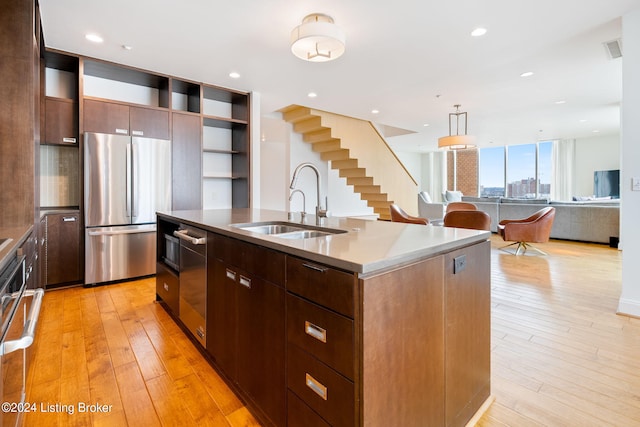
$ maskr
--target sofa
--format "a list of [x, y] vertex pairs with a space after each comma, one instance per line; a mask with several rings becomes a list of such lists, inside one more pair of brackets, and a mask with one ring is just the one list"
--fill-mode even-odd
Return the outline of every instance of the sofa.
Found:
[[427, 219], [431, 222], [443, 219], [446, 211], [446, 205], [451, 202], [462, 201], [463, 196], [460, 191], [451, 191], [447, 190], [442, 193], [442, 198], [443, 202], [433, 202], [430, 196], [427, 192], [422, 191], [418, 193], [418, 208], [419, 216]]
[[555, 218], [550, 237], [556, 239], [561, 239], [610, 244], [619, 238], [619, 200], [569, 201], [550, 201], [546, 199], [520, 199], [498, 198], [484, 198], [463, 196], [461, 200], [473, 203], [480, 209], [489, 214], [491, 218], [491, 230], [497, 233], [497, 224], [504, 219], [512, 219], [525, 218], [546, 206], [552, 206], [556, 208]]

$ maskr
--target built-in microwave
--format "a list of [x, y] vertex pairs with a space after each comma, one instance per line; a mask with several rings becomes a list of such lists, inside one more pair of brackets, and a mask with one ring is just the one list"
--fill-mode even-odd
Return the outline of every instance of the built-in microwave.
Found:
[[163, 257], [163, 261], [168, 265], [177, 271], [179, 271], [180, 261], [180, 243], [178, 238], [173, 236], [169, 234], [164, 234], [165, 244], [165, 252]]

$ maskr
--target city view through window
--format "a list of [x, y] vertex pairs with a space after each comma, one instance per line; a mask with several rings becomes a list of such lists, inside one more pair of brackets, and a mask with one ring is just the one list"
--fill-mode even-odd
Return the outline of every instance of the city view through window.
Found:
[[546, 141], [535, 144], [527, 144], [504, 147], [498, 147], [480, 148], [479, 159], [479, 173], [480, 197], [544, 198], [550, 197], [551, 183], [552, 141]]

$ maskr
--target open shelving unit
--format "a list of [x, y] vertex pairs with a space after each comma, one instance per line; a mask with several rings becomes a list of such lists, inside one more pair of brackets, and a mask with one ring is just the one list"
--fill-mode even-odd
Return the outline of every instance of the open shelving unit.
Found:
[[[44, 144], [70, 145], [80, 148], [78, 157], [82, 157], [81, 140], [85, 131], [138, 135], [133, 126], [133, 112], [141, 111], [165, 121], [173, 147], [173, 177], [174, 209], [226, 208], [248, 207], [250, 203], [250, 93], [187, 80], [91, 58], [51, 51], [46, 53], [46, 73], [54, 76], [57, 83], [51, 87], [55, 92], [46, 96], [47, 104], [54, 107], [44, 109], [55, 115], [56, 122], [74, 129], [72, 137], [53, 142], [42, 139]], [[100, 121], [107, 122], [112, 117], [127, 118], [124, 108], [131, 112], [130, 125], [122, 124], [115, 126], [110, 122], [103, 127]], [[66, 116], [61, 116], [58, 110], [65, 111]], [[89, 121], [89, 105], [92, 113]], [[154, 126], [159, 127], [156, 119]]]
[[202, 127], [203, 142], [202, 149], [203, 208], [210, 208], [219, 206], [228, 208], [249, 207], [249, 123], [250, 99], [249, 94], [236, 91], [232, 91], [213, 86], [203, 86], [202, 110], [203, 114]]

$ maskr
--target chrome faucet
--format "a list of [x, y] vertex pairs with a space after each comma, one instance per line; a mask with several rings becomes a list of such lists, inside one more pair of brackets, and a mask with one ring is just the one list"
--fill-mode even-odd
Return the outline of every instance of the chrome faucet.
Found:
[[321, 203], [320, 186], [320, 175], [319, 171], [316, 166], [311, 163], [307, 162], [306, 163], [302, 163], [297, 166], [293, 173], [292, 180], [290, 185], [290, 189], [294, 189], [297, 181], [299, 172], [306, 167], [310, 168], [314, 171], [316, 176], [317, 190], [316, 220], [316, 223], [319, 225], [322, 217], [323, 218], [327, 217], [327, 209], [322, 209]]
[[299, 193], [302, 195], [303, 201], [303, 209], [301, 212], [301, 222], [305, 222], [304, 221], [306, 214], [306, 199], [305, 195], [303, 191], [299, 189], [294, 189], [290, 194], [289, 201], [291, 201], [294, 195], [294, 194]]

